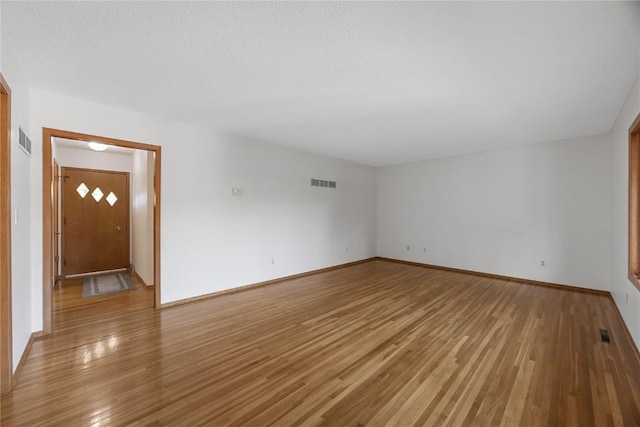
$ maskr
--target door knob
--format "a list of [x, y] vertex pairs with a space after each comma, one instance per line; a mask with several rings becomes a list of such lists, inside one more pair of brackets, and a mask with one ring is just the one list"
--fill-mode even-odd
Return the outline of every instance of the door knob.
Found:
[[115, 229], [117, 231], [121, 231], [121, 227], [120, 226], [116, 226]]

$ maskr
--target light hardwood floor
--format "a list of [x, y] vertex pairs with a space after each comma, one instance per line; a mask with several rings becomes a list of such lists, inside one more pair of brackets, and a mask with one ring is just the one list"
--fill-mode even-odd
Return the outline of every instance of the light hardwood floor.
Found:
[[[359, 265], [155, 312], [151, 292], [143, 288], [128, 296], [139, 302], [127, 305], [118, 300], [77, 309], [70, 301], [56, 316], [54, 335], [35, 342], [16, 389], [2, 399], [2, 425], [143, 425], [216, 426], [237, 425], [266, 426], [331, 425], [335, 426], [488, 425], [583, 426], [640, 425], [640, 367], [609, 297], [521, 284], [376, 260]], [[613, 345], [599, 342], [599, 328], [611, 330]]]

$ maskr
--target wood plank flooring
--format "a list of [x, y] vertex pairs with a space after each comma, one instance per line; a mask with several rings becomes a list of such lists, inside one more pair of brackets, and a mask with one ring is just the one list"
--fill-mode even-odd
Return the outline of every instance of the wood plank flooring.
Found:
[[[91, 313], [98, 314], [108, 313], [111, 315], [120, 314], [124, 311], [134, 311], [143, 308], [153, 308], [153, 287], [147, 287], [134, 275], [130, 275], [131, 281], [136, 285], [136, 290], [129, 291], [88, 298], [82, 298], [83, 284], [83, 278], [67, 279], [57, 284], [53, 290], [53, 306], [55, 327], [68, 327], [67, 320], [69, 316], [82, 319]], [[81, 310], [79, 315], [71, 315], [77, 310]], [[91, 305], [91, 310], [87, 309]]]
[[[56, 315], [54, 335], [35, 342], [15, 391], [2, 398], [2, 426], [35, 425], [308, 426], [452, 426], [475, 425], [500, 426], [575, 426], [640, 425], [640, 368], [610, 299], [606, 297], [404, 265], [379, 260], [157, 312], [152, 307], [152, 292], [139, 287], [142, 302], [131, 308], [114, 299], [115, 313], [108, 303], [79, 308], [70, 303]], [[610, 330], [613, 344], [600, 343], [598, 329]]]

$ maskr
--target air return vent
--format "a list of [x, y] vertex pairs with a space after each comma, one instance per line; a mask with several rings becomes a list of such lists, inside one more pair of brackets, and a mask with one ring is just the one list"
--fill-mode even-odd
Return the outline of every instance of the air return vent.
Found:
[[337, 189], [337, 185], [336, 182], [332, 181], [316, 179], [311, 178], [311, 186], [329, 188]]
[[19, 145], [24, 152], [29, 156], [31, 156], [31, 141], [22, 128], [19, 128]]
[[611, 344], [612, 342], [611, 338], [610, 333], [608, 330], [604, 329], [599, 329], [599, 333], [600, 341], [604, 343]]

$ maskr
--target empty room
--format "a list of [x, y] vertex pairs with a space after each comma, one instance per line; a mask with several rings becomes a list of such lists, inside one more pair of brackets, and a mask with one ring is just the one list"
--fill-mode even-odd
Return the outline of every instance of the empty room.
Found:
[[0, 422], [2, 426], [455, 426], [639, 426], [640, 416], [640, 1], [408, 2], [79, 2], [1, 1], [0, 14]]

